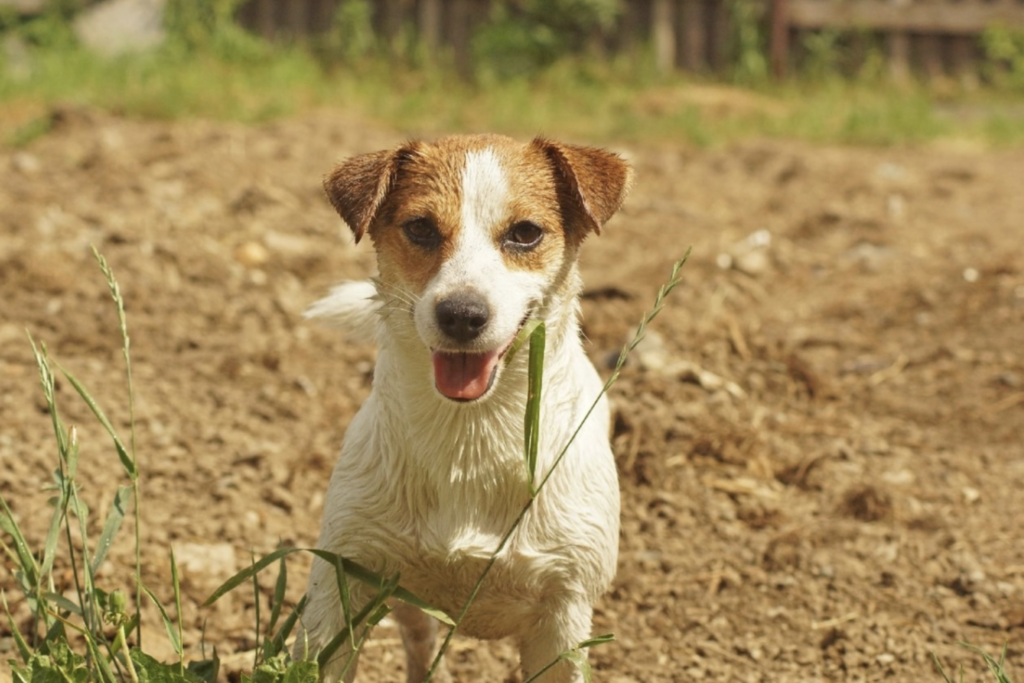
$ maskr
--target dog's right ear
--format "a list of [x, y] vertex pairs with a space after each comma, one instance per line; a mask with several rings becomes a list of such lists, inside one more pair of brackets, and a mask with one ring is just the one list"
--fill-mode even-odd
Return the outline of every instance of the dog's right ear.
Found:
[[356, 156], [337, 166], [323, 181], [325, 191], [332, 205], [354, 233], [355, 241], [359, 242], [371, 225], [386, 197], [392, 188], [402, 162], [415, 153], [415, 142], [397, 148]]

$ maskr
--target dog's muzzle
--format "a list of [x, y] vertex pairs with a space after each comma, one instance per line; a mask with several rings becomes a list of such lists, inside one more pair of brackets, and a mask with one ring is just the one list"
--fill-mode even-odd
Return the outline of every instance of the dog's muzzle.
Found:
[[435, 315], [439, 329], [450, 339], [457, 344], [464, 344], [472, 341], [479, 337], [485, 330], [490, 319], [490, 308], [488, 304], [480, 294], [471, 291], [459, 293], [443, 299], [435, 305]]
[[470, 290], [454, 294], [438, 301], [435, 307], [435, 316], [438, 328], [455, 349], [434, 350], [432, 356], [435, 386], [440, 393], [451, 400], [466, 402], [479, 399], [490, 390], [498, 373], [500, 359], [507, 347], [483, 351], [464, 351], [458, 349], [478, 339], [486, 330], [491, 319], [491, 310], [489, 304], [479, 293]]

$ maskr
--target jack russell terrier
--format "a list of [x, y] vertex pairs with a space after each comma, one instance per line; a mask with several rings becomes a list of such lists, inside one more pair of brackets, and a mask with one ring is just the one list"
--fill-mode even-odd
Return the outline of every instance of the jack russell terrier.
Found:
[[[412, 142], [393, 149], [358, 156], [339, 165], [324, 181], [328, 198], [359, 240], [368, 233], [376, 250], [379, 278], [340, 285], [307, 312], [343, 327], [373, 333], [379, 349], [371, 393], [350, 424], [328, 490], [318, 546], [384, 574], [400, 573], [401, 586], [451, 615], [458, 614], [499, 543], [531, 497], [523, 452], [528, 355], [520, 352], [504, 363], [504, 356], [527, 319], [541, 318], [547, 327], [537, 479], [543, 479], [602, 388], [601, 379], [583, 351], [578, 320], [581, 283], [576, 262], [580, 245], [618, 210], [630, 186], [633, 171], [621, 157], [602, 150], [537, 139], [525, 144], [500, 136], [450, 136], [432, 143]], [[609, 442], [609, 410], [603, 397], [536, 501], [499, 555], [459, 631], [483, 639], [513, 637], [519, 646], [524, 680], [590, 636], [593, 604], [611, 583], [616, 568], [620, 505], [616, 468]], [[345, 624], [333, 565], [316, 558], [309, 579], [308, 600], [295, 650], [298, 657], [316, 654]], [[413, 606], [398, 602], [395, 611], [407, 656], [407, 681], [420, 683], [437, 651], [435, 620]], [[353, 680], [356, 668], [345, 645], [321, 673], [324, 681]], [[582, 680], [576, 665], [562, 660], [537, 679], [546, 683], [567, 683]], [[352, 611], [371, 599], [374, 590], [352, 581]], [[434, 680], [451, 680], [442, 668]]]

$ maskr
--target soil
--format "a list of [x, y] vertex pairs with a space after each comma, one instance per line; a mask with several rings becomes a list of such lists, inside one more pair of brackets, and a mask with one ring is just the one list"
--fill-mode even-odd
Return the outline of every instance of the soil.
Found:
[[[638, 169], [638, 183], [624, 210], [584, 249], [584, 326], [590, 354], [603, 373], [679, 257], [693, 246], [681, 283], [613, 390], [614, 434], [623, 498], [620, 566], [614, 587], [597, 607], [595, 633], [614, 632], [618, 640], [593, 651], [597, 680], [606, 682], [938, 680], [931, 653], [977, 680], [987, 677], [980, 659], [957, 644], [963, 640], [995, 653], [1007, 642], [1010, 675], [1024, 668], [1024, 154], [949, 145], [914, 149], [865, 149], [754, 141], [707, 151], [669, 142], [656, 147], [624, 148]], [[321, 194], [320, 178], [339, 158], [395, 144], [407, 135], [326, 111], [256, 127], [206, 122], [141, 122], [85, 111], [55, 111], [53, 130], [23, 149], [0, 152], [0, 489], [34, 545], [41, 548], [50, 515], [47, 488], [57, 457], [25, 329], [93, 392], [122, 435], [128, 434], [128, 408], [116, 311], [88, 246], [95, 245], [109, 261], [124, 293], [130, 334], [142, 497], [143, 580], [170, 606], [169, 548], [174, 545], [182, 573], [185, 640], [191, 657], [198, 657], [202, 635], [224, 657], [228, 676], [249, 666], [256, 635], [253, 591], [241, 588], [208, 609], [199, 605], [228, 576], [280, 545], [314, 544], [327, 480], [347, 423], [369, 391], [374, 350], [303, 321], [302, 310], [339, 280], [365, 277], [374, 269], [370, 246], [356, 246]], [[66, 424], [78, 426], [82, 495], [91, 507], [94, 539], [124, 474], [108, 438], [65, 380], [56, 392]], [[458, 639], [449, 660], [458, 681], [517, 681], [513, 646]], [[396, 629], [385, 622], [362, 658], [360, 681], [404, 681]], [[133, 554], [129, 519], [101, 571], [101, 584], [128, 588]], [[0, 583], [22, 628], [28, 613], [5, 557]], [[171, 657], [155, 610], [145, 608], [146, 649]], [[290, 563], [288, 599], [301, 597], [308, 557]], [[0, 659], [15, 656], [6, 620], [0, 620]], [[276, 574], [262, 577], [262, 621]], [[62, 560], [56, 576], [70, 590], [71, 575]]]

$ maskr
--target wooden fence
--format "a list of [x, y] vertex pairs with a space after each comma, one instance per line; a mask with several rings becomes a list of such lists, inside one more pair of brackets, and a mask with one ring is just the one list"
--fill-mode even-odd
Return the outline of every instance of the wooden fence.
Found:
[[947, 76], [975, 79], [977, 65], [982, 55], [979, 46], [979, 38], [987, 28], [998, 26], [1024, 29], [1024, 0], [771, 0], [771, 58], [773, 70], [779, 76], [784, 74], [790, 61], [793, 42], [809, 31], [842, 30], [863, 35], [881, 36], [890, 71], [897, 80], [907, 79], [912, 70], [932, 78]]
[[[781, 78], [789, 68], [799, 65], [806, 52], [801, 47], [808, 35], [827, 30], [852, 37], [844, 44], [854, 60], [866, 54], [868, 43], [882, 44], [892, 75], [901, 80], [914, 71], [928, 77], [952, 76], [972, 78], [981, 57], [979, 38], [985, 29], [996, 24], [1024, 29], [1024, 0], [625, 0], [618, 22], [608, 33], [595, 37], [595, 44], [610, 52], [632, 51], [649, 44], [659, 69], [697, 72], [726, 70], [735, 58], [739, 1], [747, 9], [746, 20], [756, 20], [759, 29], [769, 36], [767, 50], [773, 72]], [[384, 38], [397, 36], [403, 27], [411, 26], [429, 47], [450, 50], [461, 72], [472, 73], [471, 41], [474, 30], [487, 20], [495, 4], [503, 0], [369, 0], [373, 30]], [[238, 18], [244, 26], [270, 38], [300, 37], [328, 29], [341, 0], [250, 0], [241, 7]]]

